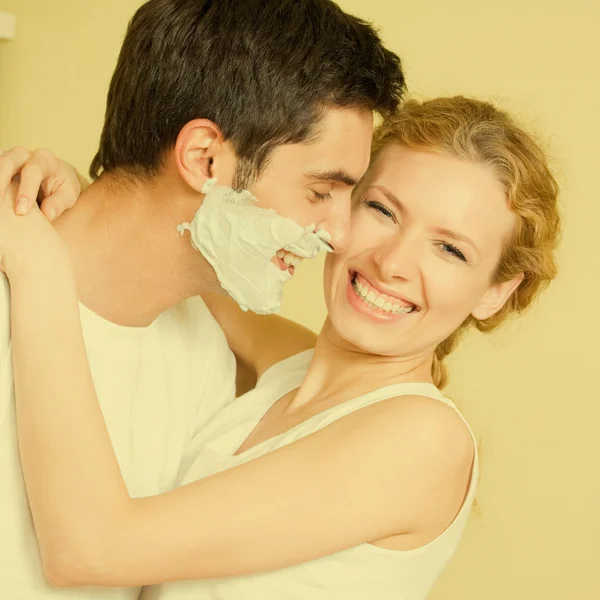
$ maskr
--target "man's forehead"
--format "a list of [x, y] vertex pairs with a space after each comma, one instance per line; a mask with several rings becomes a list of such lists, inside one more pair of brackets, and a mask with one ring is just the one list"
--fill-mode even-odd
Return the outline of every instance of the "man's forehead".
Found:
[[315, 152], [309, 164], [305, 164], [303, 169], [306, 180], [337, 183], [352, 187], [356, 186], [364, 176], [368, 169], [370, 161], [370, 143], [364, 148], [360, 149], [355, 145], [340, 152], [319, 154]]
[[319, 127], [318, 132], [311, 140], [304, 143], [305, 148], [311, 152], [316, 159], [312, 171], [337, 175], [330, 180], [337, 181], [342, 181], [338, 175], [343, 174], [354, 181], [354, 185], [362, 178], [367, 169], [370, 160], [373, 126], [373, 113], [369, 110], [349, 108], [334, 108], [327, 111], [326, 115]]
[[364, 176], [370, 160], [371, 140], [370, 135], [362, 135], [347, 140], [335, 139], [323, 139], [282, 145], [275, 149], [269, 161], [271, 168], [283, 173], [287, 173], [290, 178], [300, 175], [306, 180], [312, 182], [324, 182], [339, 183], [343, 185], [354, 186]]

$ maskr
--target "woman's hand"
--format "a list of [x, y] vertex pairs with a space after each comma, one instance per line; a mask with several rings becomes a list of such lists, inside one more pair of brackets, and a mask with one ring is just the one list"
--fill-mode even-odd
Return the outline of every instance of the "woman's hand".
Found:
[[42, 212], [48, 220], [52, 221], [74, 205], [81, 193], [89, 184], [77, 171], [72, 165], [58, 158], [48, 150], [42, 149], [30, 151], [22, 147], [15, 147], [6, 152], [0, 151], [0, 199], [4, 196], [9, 185], [13, 179], [18, 179], [18, 192], [15, 197], [14, 206], [17, 215], [26, 215], [39, 200]]
[[62, 240], [34, 201], [32, 210], [26, 216], [16, 216], [14, 209], [18, 188], [15, 182], [9, 184], [5, 194], [0, 195], [0, 270], [5, 272], [11, 283], [15, 278], [31, 273], [51, 273], [53, 269], [69, 260], [68, 252]]

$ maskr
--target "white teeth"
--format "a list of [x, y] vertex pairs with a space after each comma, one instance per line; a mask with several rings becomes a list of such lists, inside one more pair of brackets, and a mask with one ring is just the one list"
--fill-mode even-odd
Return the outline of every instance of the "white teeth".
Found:
[[365, 303], [384, 312], [389, 312], [393, 314], [407, 314], [413, 312], [415, 306], [401, 306], [392, 298], [384, 294], [380, 294], [360, 282], [357, 276], [355, 277], [352, 283], [352, 285], [358, 296], [362, 298]]
[[283, 250], [277, 251], [277, 257], [279, 257], [286, 265], [291, 266], [299, 266], [304, 259], [294, 254]]

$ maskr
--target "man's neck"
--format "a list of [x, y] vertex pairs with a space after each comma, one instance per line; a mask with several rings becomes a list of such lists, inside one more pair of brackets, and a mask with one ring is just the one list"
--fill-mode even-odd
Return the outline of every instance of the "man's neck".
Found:
[[205, 259], [191, 247], [188, 235], [181, 237], [176, 228], [180, 222], [190, 222], [199, 204], [199, 197], [193, 195], [175, 178], [164, 177], [149, 184], [126, 184], [109, 175], [104, 175], [84, 192], [74, 207], [56, 221], [56, 228], [69, 248], [76, 276], [80, 301], [92, 311], [115, 323], [130, 326], [146, 326], [161, 313], [186, 298], [217, 287], [215, 275]]

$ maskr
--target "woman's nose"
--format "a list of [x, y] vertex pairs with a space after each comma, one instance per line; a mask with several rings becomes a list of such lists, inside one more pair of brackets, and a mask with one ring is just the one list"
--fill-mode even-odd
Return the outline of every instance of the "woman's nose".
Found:
[[386, 243], [381, 245], [374, 255], [376, 263], [381, 275], [384, 280], [392, 280], [397, 278], [408, 280], [415, 276], [419, 269], [419, 264], [423, 250], [422, 245], [416, 238], [412, 238], [408, 235], [402, 234], [394, 237]]

